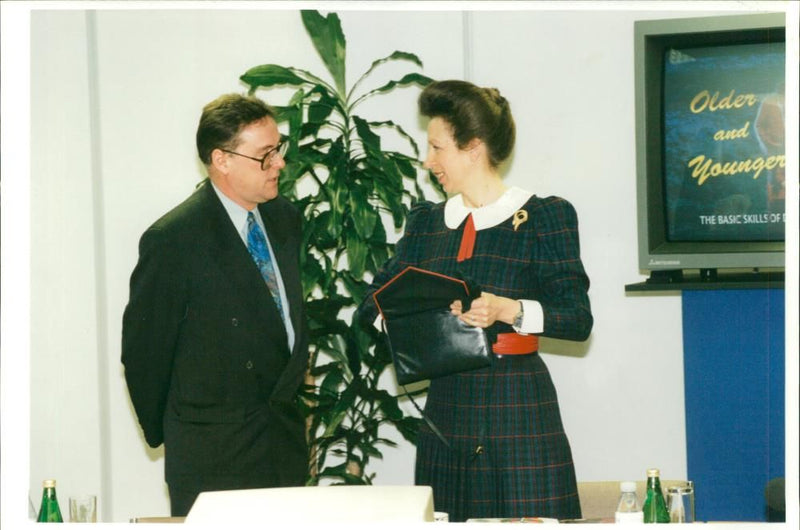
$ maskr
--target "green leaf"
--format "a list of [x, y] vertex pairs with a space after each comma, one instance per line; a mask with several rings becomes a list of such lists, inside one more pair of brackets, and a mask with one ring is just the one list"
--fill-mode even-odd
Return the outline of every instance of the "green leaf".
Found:
[[419, 57], [412, 53], [399, 51], [394, 51], [393, 53], [386, 57], [374, 61], [368, 69], [357, 81], [353, 86], [350, 92], [349, 98], [354, 94], [357, 86], [364, 80], [379, 66], [387, 62], [397, 60], [408, 60], [421, 67], [423, 66], [422, 62]]
[[[366, 266], [367, 270], [374, 274], [385, 264], [389, 257], [389, 250], [390, 246], [386, 243], [387, 236], [382, 221], [378, 218], [372, 236], [369, 241], [370, 250]], [[360, 303], [361, 298], [354, 294], [355, 299]]]
[[328, 327], [334, 327], [338, 330], [340, 325], [344, 325], [342, 329], [347, 329], [347, 327], [342, 321], [338, 320], [337, 316], [340, 310], [348, 305], [352, 302], [350, 298], [339, 295], [328, 295], [323, 298], [310, 301], [307, 304], [307, 310], [309, 314], [313, 314], [316, 317]]
[[309, 104], [308, 109], [308, 123], [317, 125], [317, 129], [319, 129], [319, 125], [323, 124], [333, 111], [335, 107], [331, 102], [329, 98], [320, 98], [320, 99]]
[[[377, 448], [377, 447], [373, 445], [363, 444], [361, 447], [364, 454], [370, 457], [378, 458], [382, 459], [383, 455]], [[392, 444], [385, 444], [388, 445]]]
[[350, 372], [359, 376], [354, 378], [356, 383], [360, 382], [360, 374], [362, 362], [362, 352], [359, 344], [356, 340], [353, 333], [352, 328], [348, 327], [346, 333], [343, 333], [346, 344], [346, 350]]
[[377, 160], [380, 164], [376, 176], [384, 185], [375, 187], [378, 195], [383, 203], [388, 206], [392, 214], [395, 228], [400, 229], [405, 221], [406, 209], [402, 202], [403, 184], [401, 175], [394, 163], [390, 160], [383, 157]]
[[330, 217], [328, 227], [328, 233], [334, 240], [338, 240], [341, 235], [348, 194], [347, 179], [347, 153], [345, 152], [342, 138], [338, 138], [331, 147], [324, 163], [329, 169], [329, 175], [325, 185], [325, 191], [330, 203]]
[[[297, 203], [300, 199], [296, 197], [297, 189], [297, 181], [304, 177], [310, 164], [301, 157], [296, 155], [290, 158], [287, 153], [286, 161], [286, 165], [281, 174], [279, 182], [281, 187], [281, 192], [286, 193], [293, 198], [293, 202]], [[290, 151], [293, 149], [290, 146]]]
[[[318, 376], [326, 374], [334, 370], [339, 370], [340, 372], [339, 364], [335, 362], [330, 362], [323, 365], [318, 365], [310, 369], [311, 375]], [[311, 387], [316, 390], [318, 387]]]
[[421, 67], [424, 65], [417, 55], [409, 52], [395, 51], [387, 57], [381, 59], [375, 60], [367, 71], [362, 77], [367, 77], [376, 67], [389, 61], [398, 60], [407, 60], [412, 62]]
[[414, 166], [412, 161], [407, 157], [401, 156], [394, 156], [389, 155], [396, 165], [398, 169], [403, 175], [405, 177], [412, 179], [416, 179], [417, 174], [417, 170]]
[[293, 69], [273, 64], [265, 64], [248, 69], [240, 78], [241, 81], [251, 86], [251, 90], [260, 87], [267, 87], [285, 85], [299, 86], [306, 84], [310, 84], [310, 81], [298, 76]]
[[332, 370], [334, 371], [329, 371], [320, 387], [320, 395], [338, 395], [338, 388], [344, 380], [344, 377], [341, 371]]
[[289, 106], [293, 106], [299, 111], [298, 114], [302, 117], [302, 106], [305, 100], [307, 95], [306, 91], [301, 88], [295, 91], [289, 102]]
[[362, 239], [368, 240], [371, 236], [375, 227], [375, 223], [379, 221], [379, 217], [375, 209], [369, 204], [367, 196], [362, 186], [354, 185], [350, 188], [349, 201], [350, 218], [357, 233]]
[[[353, 298], [356, 305], [359, 305], [363, 299], [369, 286], [365, 281], [357, 279], [348, 271], [342, 271], [340, 275], [346, 290]], [[359, 349], [363, 351], [369, 350], [368, 337], [364, 338], [360, 327], [354, 323], [353, 329], [355, 330], [357, 339], [359, 339]]]
[[324, 107], [331, 107], [328, 111], [324, 112], [325, 116], [319, 116], [320, 110], [315, 111], [313, 116], [309, 114], [309, 121], [317, 121], [321, 123], [325, 121], [332, 111], [335, 111], [342, 116], [346, 114], [345, 107], [343, 101], [339, 98], [338, 94], [321, 85], [316, 85], [309, 93], [309, 97], [313, 98], [313, 102], [309, 104], [309, 111], [312, 105], [319, 105], [320, 109]]
[[303, 292], [303, 297], [305, 300], [313, 290], [325, 273], [325, 272], [320, 263], [320, 261], [311, 257], [311, 259], [304, 259], [302, 265], [302, 273], [301, 277]]
[[303, 99], [305, 95], [305, 91], [301, 87], [295, 93], [291, 99], [290, 104], [285, 111], [281, 112], [279, 119], [284, 117], [288, 123], [289, 127], [289, 139], [290, 149], [287, 155], [291, 161], [291, 156], [297, 154], [297, 147], [301, 138], [300, 133], [303, 121]]
[[310, 168], [317, 165], [323, 164], [328, 154], [319, 149], [330, 145], [330, 140], [324, 139], [315, 139], [314, 141], [299, 145], [295, 154], [291, 154], [293, 152], [290, 148], [289, 156], [291, 162], [297, 161], [301, 161], [307, 164]]
[[393, 423], [404, 438], [416, 446], [416, 444], [418, 433], [423, 420], [420, 418], [407, 416], [402, 419]]
[[332, 417], [329, 422], [326, 426], [323, 436], [331, 436], [338, 428], [347, 415], [347, 408], [342, 408], [335, 413]]
[[338, 335], [333, 335], [331, 339], [328, 342], [326, 352], [330, 356], [341, 365], [345, 377], [349, 380], [353, 379], [354, 374], [349, 367], [345, 341]]
[[346, 94], [345, 69], [346, 42], [338, 15], [334, 13], [330, 13], [324, 18], [318, 11], [302, 10], [301, 16], [305, 27], [316, 49], [334, 80], [338, 93], [343, 96]]
[[379, 136], [372, 131], [369, 122], [353, 114], [352, 119], [355, 125], [356, 130], [364, 145], [365, 150], [371, 153], [379, 153], [381, 149], [381, 141]]
[[336, 248], [338, 244], [338, 236], [332, 233], [329, 228], [332, 223], [332, 215], [331, 211], [326, 211], [321, 213], [313, 219], [313, 226], [309, 226], [309, 230], [313, 229], [313, 235], [312, 244], [317, 248], [321, 250], [326, 250]]
[[398, 445], [393, 440], [381, 437], [381, 438], [376, 439], [376, 442], [386, 445], [390, 447], [395, 447]]
[[399, 86], [406, 86], [416, 84], [422, 87], [426, 86], [434, 81], [430, 78], [419, 73], [409, 73], [399, 80], [397, 81], [390, 81], [384, 85], [368, 92], [361, 96], [351, 104], [351, 109], [357, 105], [362, 101], [376, 94], [388, 92]]
[[346, 229], [346, 244], [348, 265], [348, 269], [353, 276], [357, 277], [361, 277], [364, 271], [368, 248], [366, 242], [352, 228], [353, 232]]
[[399, 421], [403, 417], [403, 413], [398, 405], [398, 398], [390, 394], [384, 390], [379, 390], [376, 397], [380, 405], [381, 410], [385, 413], [388, 418], [395, 421]]
[[275, 112], [276, 123], [281, 123], [289, 121], [298, 114], [300, 110], [295, 106], [274, 106], [273, 104], [272, 108]]
[[370, 127], [380, 127], [384, 126], [389, 127], [394, 130], [409, 142], [416, 158], [411, 158], [400, 153], [388, 151], [384, 154], [389, 157], [404, 157], [411, 160], [416, 160], [419, 156], [419, 151], [418, 146], [414, 138], [410, 135], [400, 126], [390, 120], [378, 122], [369, 122]]

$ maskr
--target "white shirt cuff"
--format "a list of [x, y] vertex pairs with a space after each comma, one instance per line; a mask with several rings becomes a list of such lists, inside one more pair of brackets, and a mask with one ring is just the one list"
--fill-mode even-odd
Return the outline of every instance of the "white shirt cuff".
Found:
[[523, 318], [520, 328], [514, 327], [515, 331], [522, 334], [531, 334], [542, 333], [544, 330], [544, 317], [543, 310], [540, 303], [534, 300], [520, 300], [523, 307]]

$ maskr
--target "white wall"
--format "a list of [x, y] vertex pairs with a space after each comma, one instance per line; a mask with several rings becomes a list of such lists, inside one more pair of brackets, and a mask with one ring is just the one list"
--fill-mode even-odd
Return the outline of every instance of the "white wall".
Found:
[[[108, 406], [100, 395], [100, 370], [98, 338], [105, 331], [98, 326], [98, 280], [96, 263], [99, 226], [93, 206], [92, 156], [93, 140], [90, 129], [89, 83], [85, 17], [79, 11], [40, 21], [32, 34], [32, 55], [49, 57], [49, 61], [34, 61], [31, 65], [31, 99], [37, 103], [31, 107], [32, 146], [30, 192], [33, 197], [31, 211], [31, 411], [31, 456], [36, 479], [32, 487], [32, 498], [37, 510], [42, 478], [57, 478], [63, 493], [100, 492], [101, 472], [99, 457], [104, 449], [100, 429], [100, 409]], [[67, 466], [74, 471], [68, 474], [56, 474]], [[62, 496], [62, 506], [66, 509], [66, 496]]]
[[[221, 93], [244, 90], [237, 77], [255, 64], [272, 62], [325, 72], [295, 11], [190, 10], [34, 11], [31, 18], [31, 236], [36, 243], [31, 255], [31, 356], [30, 464], [29, 491], [37, 510], [42, 478], [58, 478], [62, 508], [71, 492], [98, 492], [103, 521], [125, 521], [136, 515], [167, 515], [169, 508], [163, 478], [163, 450], [147, 449], [130, 406], [119, 361], [121, 320], [140, 234], [153, 221], [189, 194], [202, 175], [194, 149], [194, 133], [201, 106]], [[375, 60], [398, 49], [417, 53], [425, 63], [424, 74], [440, 79], [469, 77], [478, 84], [497, 86], [511, 102], [518, 125], [518, 145], [507, 175], [508, 183], [570, 199], [579, 213], [583, 260], [592, 282], [590, 293], [596, 325], [586, 344], [543, 340], [543, 353], [555, 381], [580, 480], [642, 479], [646, 467], [658, 466], [669, 479], [686, 476], [680, 300], [678, 295], [625, 296], [623, 285], [643, 280], [636, 266], [633, 75], [633, 20], [694, 15], [698, 12], [525, 10], [511, 12], [479, 10], [466, 17], [459, 11], [347, 11], [340, 5], [339, 13], [348, 43], [348, 77], [351, 82]], [[424, 127], [416, 115], [415, 88], [393, 95], [365, 109], [379, 118], [390, 116], [425, 145]], [[414, 448], [403, 443], [372, 466], [379, 484], [412, 484]]]

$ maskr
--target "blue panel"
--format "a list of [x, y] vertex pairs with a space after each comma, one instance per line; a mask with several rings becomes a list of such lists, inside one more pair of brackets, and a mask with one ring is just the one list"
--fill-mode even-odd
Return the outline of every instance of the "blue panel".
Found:
[[766, 521], [765, 486], [771, 478], [784, 475], [784, 291], [777, 289], [683, 291], [683, 322], [688, 476], [696, 482], [696, 518], [701, 521]]

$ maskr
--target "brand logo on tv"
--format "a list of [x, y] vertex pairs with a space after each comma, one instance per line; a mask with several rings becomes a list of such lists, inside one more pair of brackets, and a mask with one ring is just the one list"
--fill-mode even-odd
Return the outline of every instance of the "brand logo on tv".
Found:
[[668, 266], [679, 265], [681, 264], [680, 260], [656, 260], [651, 258], [649, 262], [650, 267], [651, 266]]

